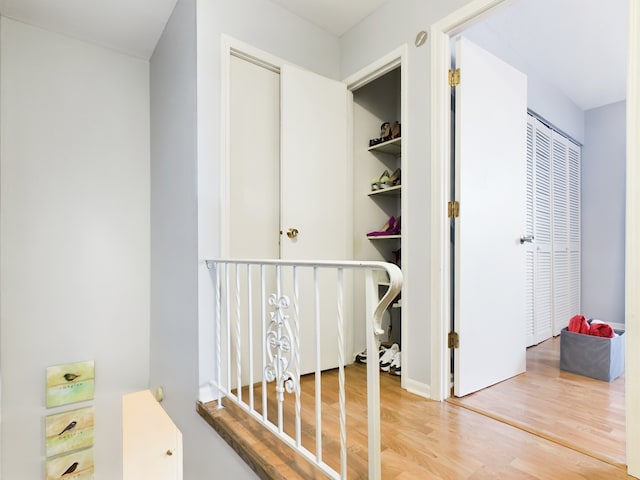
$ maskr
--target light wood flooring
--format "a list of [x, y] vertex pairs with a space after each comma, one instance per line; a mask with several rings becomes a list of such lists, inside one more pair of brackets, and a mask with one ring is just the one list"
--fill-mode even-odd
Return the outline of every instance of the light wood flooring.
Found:
[[611, 382], [605, 382], [559, 370], [560, 338], [555, 337], [527, 350], [527, 372], [493, 386], [459, 399], [451, 398], [450, 402], [477, 411], [613, 464], [621, 466], [626, 465], [624, 375]]
[[[381, 373], [382, 464], [384, 480], [435, 479], [541, 479], [632, 479], [618, 461], [605, 461], [569, 446], [570, 442], [553, 441], [546, 437], [495, 419], [491, 415], [477, 413], [478, 406], [429, 401], [400, 389], [399, 378]], [[304, 460], [245, 414], [232, 406], [220, 409], [214, 403], [198, 405], [198, 411], [236, 450], [262, 479], [305, 479], [325, 478]], [[367, 478], [366, 381], [366, 366], [355, 364], [346, 368], [347, 410], [348, 476], [350, 480]], [[551, 393], [543, 383], [525, 388], [524, 397], [534, 397], [540, 400], [529, 399], [538, 408], [513, 406], [524, 417], [533, 417], [560, 404], [569, 403], [573, 411], [583, 411], [600, 425], [606, 423], [598, 419], [602, 412], [596, 412], [596, 405], [604, 402], [594, 381], [583, 377], [567, 377], [567, 389], [574, 390], [580, 383], [587, 386], [583, 394], [567, 395], [563, 386]], [[324, 460], [335, 468], [338, 464], [338, 425], [337, 370], [322, 373], [322, 387]], [[312, 416], [314, 376], [309, 374], [302, 379], [303, 445], [313, 452], [315, 433]], [[586, 427], [581, 416], [571, 415], [562, 421], [559, 414], [556, 421], [577, 432], [597, 427]], [[292, 416], [293, 406], [292, 398], [289, 394], [285, 404], [286, 416]], [[275, 416], [274, 394], [269, 393], [269, 417]], [[552, 360], [541, 353], [539, 362], [553, 368]], [[609, 402], [615, 405], [621, 400], [611, 393]], [[292, 422], [285, 422], [285, 431], [293, 432]], [[260, 387], [255, 390], [256, 404], [260, 404]], [[531, 363], [527, 376], [536, 370]], [[504, 392], [505, 404], [511, 394]], [[245, 388], [242, 395], [247, 399], [247, 392]], [[600, 451], [600, 446], [594, 446], [594, 451]]]

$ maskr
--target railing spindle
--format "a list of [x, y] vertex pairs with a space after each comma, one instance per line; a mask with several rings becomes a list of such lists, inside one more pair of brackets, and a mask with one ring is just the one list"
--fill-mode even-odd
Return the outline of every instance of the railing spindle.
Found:
[[320, 287], [319, 268], [314, 266], [315, 306], [315, 334], [316, 346], [315, 351], [316, 355], [315, 370], [315, 389], [316, 439], [316, 461], [322, 462], [322, 410], [321, 371], [321, 351], [320, 347], [321, 331], [320, 302], [321, 298], [320, 293]]
[[268, 417], [267, 406], [267, 384], [264, 369], [267, 363], [266, 344], [266, 328], [267, 324], [266, 309], [267, 302], [266, 289], [266, 270], [264, 265], [260, 265], [261, 279], [261, 334], [262, 356], [262, 389], [261, 393], [262, 397], [262, 413], [263, 421], [267, 421]]
[[298, 267], [293, 266], [294, 309], [294, 345], [295, 350], [294, 354], [295, 358], [295, 374], [297, 387], [295, 391], [295, 412], [296, 416], [295, 421], [296, 438], [295, 438], [297, 447], [301, 446], [301, 415], [300, 380], [301, 376], [300, 371], [300, 363], [301, 359], [300, 354], [300, 320], [299, 316], [300, 308], [299, 282]]
[[240, 272], [239, 264], [235, 264], [235, 295], [236, 315], [235, 322], [236, 344], [236, 392], [239, 402], [242, 402], [242, 353], [241, 346], [242, 348], [241, 339], [241, 302], [240, 293], [241, 289]]
[[341, 267], [337, 273], [337, 324], [338, 358], [339, 380], [339, 404], [340, 426], [340, 446], [341, 468], [341, 478], [346, 480], [347, 470], [346, 426], [346, 409], [345, 386], [345, 374], [344, 367], [345, 363], [344, 340], [344, 271]]
[[[216, 354], [216, 379], [219, 385], [222, 385], [221, 350], [221, 293], [221, 285], [220, 270], [222, 266], [221, 264], [215, 264], [214, 268], [215, 288], [216, 314], [215, 336]], [[218, 386], [217, 391], [217, 402], [218, 408], [222, 408], [222, 390]]]
[[253, 323], [253, 293], [252, 270], [252, 264], [247, 264], [247, 285], [248, 307], [248, 332], [249, 354], [249, 404], [252, 411], [254, 408], [254, 355], [253, 334], [254, 330]]

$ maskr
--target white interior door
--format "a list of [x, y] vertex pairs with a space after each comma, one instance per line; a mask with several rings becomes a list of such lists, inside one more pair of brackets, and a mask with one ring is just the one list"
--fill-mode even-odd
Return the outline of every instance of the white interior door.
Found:
[[525, 234], [526, 114], [526, 76], [463, 37], [457, 40], [456, 62], [461, 71], [461, 83], [456, 89], [455, 127], [456, 147], [456, 195], [460, 203], [460, 215], [456, 223], [455, 246], [454, 324], [459, 336], [459, 348], [454, 350], [454, 395], [463, 396], [523, 372], [526, 368], [525, 327], [525, 252], [519, 238]]
[[231, 258], [254, 259], [278, 258], [279, 254], [280, 188], [280, 76], [278, 72], [248, 60], [230, 55], [230, 110], [229, 114], [230, 128], [230, 152], [229, 173], [231, 186], [229, 196], [229, 254]]
[[149, 390], [123, 395], [123, 480], [138, 480], [143, 479], [166, 480], [183, 480], [183, 464], [182, 435], [171, 419], [153, 396]]
[[[350, 180], [347, 162], [347, 90], [344, 84], [292, 66], [282, 66], [281, 71], [281, 200], [281, 258], [291, 260], [348, 260], [353, 257], [349, 247], [351, 238], [351, 199], [348, 187]], [[320, 291], [323, 295], [319, 309], [320, 319], [321, 361], [322, 369], [335, 368], [337, 363], [336, 280], [325, 273], [321, 277]], [[315, 307], [310, 301], [314, 296], [313, 277], [309, 275], [301, 279], [301, 367], [303, 373], [315, 370], [315, 345], [317, 333], [315, 327]], [[287, 236], [290, 229], [298, 231], [296, 236]], [[353, 320], [346, 314], [347, 325]]]

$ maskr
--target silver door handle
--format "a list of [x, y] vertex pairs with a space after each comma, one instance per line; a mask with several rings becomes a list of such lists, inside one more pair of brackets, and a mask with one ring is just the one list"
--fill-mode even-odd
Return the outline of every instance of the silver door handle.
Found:
[[534, 236], [532, 235], [522, 235], [520, 238], [520, 244], [524, 244], [525, 242], [532, 243], [534, 239]]

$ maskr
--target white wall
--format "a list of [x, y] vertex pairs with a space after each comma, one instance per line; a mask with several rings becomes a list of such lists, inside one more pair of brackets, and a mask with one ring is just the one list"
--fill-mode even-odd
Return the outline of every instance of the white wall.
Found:
[[[0, 199], [1, 324], [2, 410], [2, 479], [35, 479], [43, 477], [45, 455], [44, 416], [86, 405], [95, 405], [95, 456], [97, 480], [121, 479], [121, 395], [147, 387], [149, 362], [149, 138], [148, 63], [3, 18], [1, 22]], [[86, 403], [52, 409], [45, 409], [45, 367], [82, 360], [95, 360], [96, 374], [95, 400]]]
[[402, 44], [409, 44], [408, 65], [409, 125], [402, 125], [403, 136], [408, 133], [408, 153], [408, 171], [403, 173], [403, 192], [409, 198], [407, 208], [403, 213], [403, 236], [406, 236], [406, 251], [401, 252], [405, 259], [411, 259], [403, 272], [406, 284], [403, 290], [403, 313], [409, 326], [408, 344], [402, 347], [410, 357], [410, 364], [403, 371], [411, 388], [428, 393], [431, 363], [429, 305], [430, 277], [429, 266], [429, 209], [430, 195], [429, 128], [429, 49], [428, 44], [418, 48], [414, 46], [415, 35], [421, 30], [427, 30], [431, 24], [467, 3], [463, 0], [432, 2], [421, 0], [391, 0], [342, 37], [341, 77], [346, 78]]
[[615, 323], [625, 323], [625, 222], [626, 168], [626, 102], [620, 102], [587, 111], [585, 115], [585, 142], [582, 152], [582, 284], [581, 296], [583, 314]]

